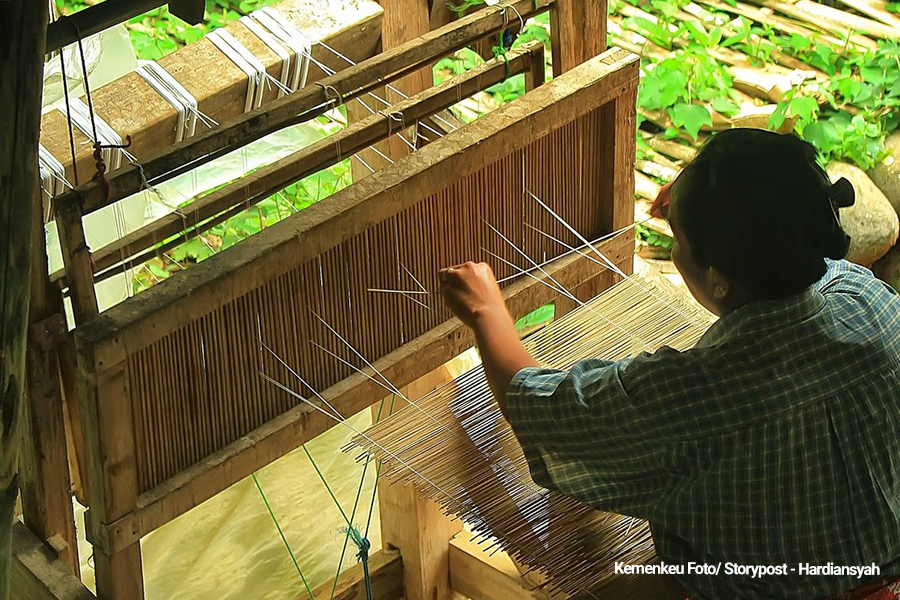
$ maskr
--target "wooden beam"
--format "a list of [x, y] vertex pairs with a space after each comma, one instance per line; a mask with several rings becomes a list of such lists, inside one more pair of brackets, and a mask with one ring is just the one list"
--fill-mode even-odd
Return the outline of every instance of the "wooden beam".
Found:
[[[462, 521], [449, 518], [435, 501], [422, 497], [412, 484], [393, 483], [383, 479], [379, 481], [378, 491], [383, 547], [399, 549], [404, 559], [403, 580], [404, 600], [450, 600], [451, 594], [448, 545], [450, 541], [462, 528]], [[413, 402], [453, 379], [444, 365], [402, 389], [401, 394]], [[409, 404], [400, 397], [392, 402], [395, 411], [403, 408]], [[373, 405], [373, 418], [377, 415]]]
[[97, 600], [76, 575], [72, 573], [66, 564], [58, 558], [55, 551], [39, 539], [22, 523], [16, 522], [13, 526], [12, 559], [12, 589], [11, 600]]
[[[375, 114], [355, 124], [214, 191], [191, 203], [181, 207], [179, 211], [155, 221], [92, 253], [94, 270], [98, 272], [120, 264], [129, 268], [151, 258], [167, 249], [154, 247], [158, 242], [185, 231], [185, 223], [204, 223], [232, 207], [242, 211], [293, 182], [313, 174], [337, 162], [346, 155], [356, 153], [387, 137], [394, 121], [387, 115]], [[543, 55], [541, 42], [535, 42], [519, 48], [508, 56], [508, 63], [498, 59], [482, 65], [458, 78], [413, 96], [391, 107], [390, 114], [399, 115], [402, 121], [410, 123], [451, 106], [461, 97], [467, 97], [503, 80], [507, 73], [517, 74], [533, 67], [532, 54]], [[166, 245], [178, 245], [212, 226], [219, 219], [198, 227]], [[149, 248], [149, 253], [135, 257], [138, 253]], [[60, 199], [59, 206], [66, 204]], [[62, 272], [55, 274], [58, 279]]]
[[[481, 545], [472, 540], [470, 535], [463, 533], [452, 540], [450, 547], [450, 566], [453, 589], [471, 600], [547, 600], [552, 597], [543, 589], [536, 589], [520, 576], [512, 560], [502, 551], [484, 552], [485, 542]], [[622, 598], [640, 598], [644, 600], [683, 600], [688, 594], [674, 577], [647, 575], [639, 578], [628, 576], [613, 577], [601, 586], [572, 597], [571, 600], [618, 600]]]
[[[101, 536], [91, 540], [96, 546], [112, 551], [125, 547], [258, 469], [334, 426], [335, 422], [304, 404], [283, 414], [182, 472], [139, 498], [135, 512], [107, 525]], [[455, 318], [375, 362], [375, 368], [396, 385], [403, 386], [439, 367], [475, 344], [470, 330]], [[383, 389], [363, 374], [355, 374], [321, 393], [341, 414], [354, 414], [383, 398]], [[607, 286], [612, 283], [611, 273], [582, 256], [569, 255], [544, 268], [560, 284], [570, 289], [595, 279]], [[505, 289], [507, 306], [516, 319], [540, 306], [553, 301], [556, 295], [549, 287], [526, 277]], [[629, 233], [598, 245], [599, 249], [620, 267], [632, 259], [634, 247], [633, 235]], [[536, 275], [542, 281], [545, 275]]]
[[327, 202], [317, 203], [231, 248], [107, 311], [75, 332], [82, 340], [95, 346], [98, 368], [107, 368], [179, 327], [220, 307], [227, 299], [250, 290], [337, 245], [341, 241], [388, 218], [456, 181], [544, 136], [638, 85], [638, 56], [619, 50], [613, 50], [538, 88], [525, 96], [444, 137], [441, 144], [430, 144], [391, 167], [334, 194]]
[[[176, 110], [136, 72], [129, 72], [114, 81], [92, 90], [92, 102], [96, 113], [123, 137], [127, 134], [132, 136], [132, 146], [128, 149], [140, 162], [175, 146]], [[198, 40], [158, 60], [158, 64], [175, 77], [198, 101], [198, 109], [215, 121], [221, 123], [242, 116], [247, 90], [247, 76], [207, 40]], [[361, 61], [376, 54], [382, 12], [377, 3], [367, 0], [341, 5], [334, 3], [315, 3], [304, 0], [282, 0], [275, 9], [313, 39], [322, 41], [354, 61]], [[66, 117], [62, 111], [54, 110], [43, 115], [41, 144], [64, 165], [69, 181], [74, 181]], [[282, 60], [240, 22], [232, 22], [224, 28], [259, 59], [273, 77], [280, 79]], [[96, 171], [88, 139], [75, 129], [76, 161], [80, 184], [86, 183]], [[345, 69], [348, 64], [321, 45], [314, 45], [311, 52], [313, 58], [333, 70]], [[311, 63], [308, 78], [309, 85], [327, 75], [318, 67]], [[263, 95], [264, 106], [276, 98], [277, 90], [272, 85]], [[207, 126], [197, 123], [197, 133], [204, 131]]]
[[[403, 571], [404, 567], [401, 555], [398, 551], [386, 550], [380, 550], [369, 556], [369, 570], [373, 598], [379, 600], [398, 600], [403, 597]], [[361, 563], [357, 563], [341, 573], [333, 596], [334, 600], [367, 600], [364, 575]], [[317, 598], [332, 597], [332, 591], [334, 584], [332, 580], [316, 588], [312, 594]], [[304, 594], [296, 600], [307, 600], [309, 595]]]
[[42, 92], [43, 60], [48, 12], [48, 2], [0, 2], [0, 82], [0, 106], [6, 107], [0, 116], [0, 263], [3, 269], [0, 279], [0, 598], [9, 597], [12, 529], [18, 486], [17, 478], [21, 432], [23, 428], [27, 329], [30, 300], [31, 273], [33, 264], [34, 212], [41, 212], [37, 152]]
[[[322, 106], [331, 101], [331, 95], [335, 89], [344, 101], [359, 96], [417, 70], [429, 63], [499, 29], [504, 24], [499, 8], [484, 10], [404, 44], [319, 81], [319, 85], [309, 86], [295, 93], [273, 101], [265, 106], [224, 122], [220, 126], [146, 157], [141, 164], [144, 176], [153, 184], [184, 171], [186, 164], [193, 168], [289, 125], [304, 122], [322, 113]], [[130, 164], [108, 177], [109, 193], [97, 182], [89, 182], [61, 197], [80, 195], [83, 199], [83, 213], [88, 214], [142, 189], [143, 181], [140, 169]], [[545, 11], [552, 0], [517, 0], [512, 4], [525, 17]]]
[[[25, 523], [42, 540], [54, 539], [61, 560], [77, 576], [80, 572], [72, 497], [65, 422], [65, 414], [57, 354], [59, 345], [67, 335], [62, 296], [58, 287], [51, 284], [47, 271], [46, 245], [41, 211], [33, 211], [32, 220], [34, 235], [33, 253], [36, 263], [32, 269], [31, 284], [30, 332], [27, 351], [27, 377], [26, 430], [22, 456], [22, 500]], [[47, 323], [54, 320], [59, 329], [50, 332]]]
[[472, 539], [472, 535], [464, 531], [451, 541], [449, 547], [449, 559], [451, 583], [453, 590], [471, 600], [549, 600], [549, 595], [541, 590], [535, 590], [520, 574], [512, 559], [502, 550], [488, 553], [484, 551], [484, 545], [480, 545]]

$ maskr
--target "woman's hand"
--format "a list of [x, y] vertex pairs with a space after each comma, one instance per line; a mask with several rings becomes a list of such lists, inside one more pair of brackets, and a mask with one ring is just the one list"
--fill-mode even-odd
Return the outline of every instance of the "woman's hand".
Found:
[[483, 317], [498, 316], [506, 313], [505, 302], [495, 277], [489, 265], [482, 263], [467, 262], [467, 263], [443, 269], [438, 273], [441, 284], [441, 292], [448, 307], [467, 326], [474, 328]]
[[522, 368], [539, 366], [521, 343], [493, 272], [487, 264], [468, 262], [464, 264], [444, 269], [439, 272], [442, 294], [447, 305], [462, 322], [474, 330], [477, 345], [481, 355], [483, 367], [489, 384], [503, 414], [507, 415], [506, 394], [510, 381]]

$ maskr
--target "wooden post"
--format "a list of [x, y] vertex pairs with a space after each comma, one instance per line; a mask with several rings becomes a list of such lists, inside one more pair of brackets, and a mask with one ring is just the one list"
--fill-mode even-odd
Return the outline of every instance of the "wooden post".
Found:
[[[405, 600], [449, 600], [452, 594], [449, 571], [449, 541], [463, 528], [460, 520], [451, 520], [434, 501], [421, 498], [412, 484], [401, 485], [379, 482], [378, 490], [383, 548], [400, 550], [403, 564], [404, 596]], [[450, 376], [444, 366], [411, 384], [401, 391], [408, 399], [415, 400], [450, 380]], [[398, 398], [395, 402], [395, 411], [407, 404]], [[373, 407], [373, 416], [377, 414], [377, 407]]]
[[33, 213], [42, 211], [35, 199], [39, 197], [37, 148], [39, 135], [42, 91], [43, 59], [48, 19], [48, 2], [0, 2], [0, 74], [0, 106], [6, 107], [0, 115], [0, 234], [0, 263], [3, 269], [0, 279], [0, 597], [9, 598], [13, 515], [18, 491], [17, 471], [24, 402], [27, 327], [30, 298], [29, 290], [34, 230], [31, 226]]
[[[136, 509], [137, 485], [134, 456], [133, 421], [124, 365], [104, 365], [104, 370], [99, 373], [92, 348], [81, 345], [76, 337], [79, 394], [76, 399], [82, 427], [85, 461], [84, 481], [89, 508], [89, 529], [93, 543], [97, 593], [100, 600], [141, 600], [143, 596], [143, 580], [140, 545], [138, 541], [114, 553], [106, 550], [106, 526]], [[99, 314], [89, 249], [86, 244], [78, 195], [57, 203], [57, 221], [76, 325], [82, 326], [96, 318]]]
[[[378, 0], [384, 11], [381, 35], [381, 52], [390, 50], [430, 31], [430, 14], [427, 0]], [[390, 140], [373, 145], [381, 155], [372, 150], [365, 150], [355, 155], [376, 171], [382, 169], [391, 163], [383, 157], [387, 156], [391, 161], [397, 161], [411, 151], [410, 146], [394, 135]], [[395, 82], [390, 86], [410, 97], [433, 86], [433, 76], [430, 68], [424, 68]], [[368, 117], [372, 114], [356, 99], [347, 104], [348, 119], [351, 123]], [[358, 181], [372, 173], [360, 161], [351, 159], [352, 181]], [[379, 88], [371, 93], [393, 105], [403, 99], [400, 95], [386, 88]], [[398, 123], [395, 128], [402, 135], [414, 146], [416, 143], [415, 126], [403, 128], [404, 123]], [[359, 99], [374, 110], [389, 112], [389, 108], [371, 96], [364, 96]]]
[[554, 77], [602, 53], [607, 48], [606, 37], [607, 0], [557, 0], [550, 14]]
[[26, 429], [21, 468], [23, 506], [25, 523], [41, 540], [50, 542], [57, 551], [60, 559], [76, 576], [80, 570], [72, 500], [66, 436], [65, 418], [57, 351], [67, 334], [62, 297], [59, 288], [50, 283], [46, 257], [46, 248], [41, 211], [33, 211], [32, 230], [39, 233], [34, 235], [33, 256], [36, 263], [32, 267], [31, 288], [30, 327], [27, 350], [27, 378]]

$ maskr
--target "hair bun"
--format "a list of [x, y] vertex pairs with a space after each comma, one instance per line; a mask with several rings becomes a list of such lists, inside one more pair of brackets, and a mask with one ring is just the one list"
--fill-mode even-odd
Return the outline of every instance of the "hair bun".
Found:
[[830, 201], [835, 208], [846, 208], [852, 206], [855, 202], [855, 191], [851, 182], [843, 177], [830, 186], [828, 194]]

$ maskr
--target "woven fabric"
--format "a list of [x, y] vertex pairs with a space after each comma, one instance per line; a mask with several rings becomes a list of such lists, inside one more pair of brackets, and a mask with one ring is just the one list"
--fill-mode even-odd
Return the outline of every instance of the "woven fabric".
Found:
[[[867, 270], [843, 261], [829, 261], [826, 276], [806, 291], [788, 299], [750, 304], [720, 318], [694, 348], [681, 353], [668, 347], [617, 362], [594, 359], [579, 361], [569, 372], [529, 367], [516, 374], [508, 389], [509, 420], [524, 450], [535, 482], [601, 509], [649, 519], [660, 559], [687, 570], [689, 562], [718, 566], [718, 575], [687, 573], [678, 576], [695, 600], [779, 599], [802, 600], [825, 597], [866, 584], [866, 577], [812, 573], [803, 566], [879, 566], [881, 576], [900, 572], [900, 297]], [[729, 564], [743, 566], [784, 566], [785, 574], [758, 577], [726, 573]]]

